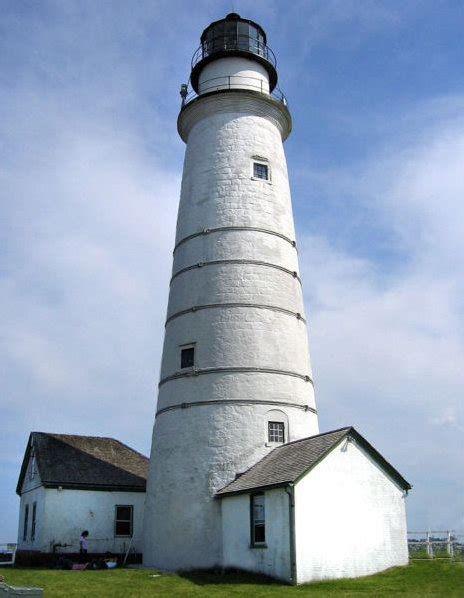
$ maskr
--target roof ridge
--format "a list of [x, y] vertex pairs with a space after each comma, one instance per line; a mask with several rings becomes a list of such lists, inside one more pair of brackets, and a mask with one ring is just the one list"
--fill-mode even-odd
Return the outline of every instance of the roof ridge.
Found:
[[150, 460], [150, 457], [148, 457], [139, 451], [135, 449], [134, 449], [128, 445], [117, 439], [112, 439], [116, 442], [122, 446], [130, 450], [130, 451], [139, 455], [145, 459]]
[[116, 442], [120, 442], [115, 438], [107, 436], [83, 435], [85, 434], [69, 434], [57, 432], [48, 432], [34, 431], [30, 434], [40, 434], [48, 436], [54, 436], [80, 438], [90, 438], [95, 439], [112, 440]]
[[296, 444], [296, 443], [309, 440], [312, 439], [330, 434], [331, 434], [345, 430], [347, 431], [353, 429], [354, 431], [354, 426], [346, 426], [341, 428], [321, 433], [306, 437], [302, 438], [289, 442], [286, 443], [280, 446], [273, 450], [278, 450], [290, 445]]
[[[102, 486], [102, 480], [105, 480], [105, 487], [113, 487], [121, 489], [132, 487], [141, 489], [146, 487], [149, 460], [146, 456], [115, 438], [99, 436], [93, 436], [34, 431], [30, 433], [30, 438], [26, 447], [17, 486], [17, 493], [20, 494], [31, 450], [34, 450], [37, 460], [37, 465], [43, 485], [58, 484], [63, 486], [67, 484], [71, 487], [86, 486]], [[72, 468], [66, 467], [69, 463], [73, 464]]]
[[125, 443], [116, 438], [107, 436], [98, 436], [75, 434], [68, 434], [52, 432], [35, 432], [31, 432], [32, 435], [37, 434], [62, 438], [77, 438], [97, 440], [107, 440], [112, 441], [127, 449], [133, 453], [137, 454], [145, 459], [149, 460], [149, 457]]

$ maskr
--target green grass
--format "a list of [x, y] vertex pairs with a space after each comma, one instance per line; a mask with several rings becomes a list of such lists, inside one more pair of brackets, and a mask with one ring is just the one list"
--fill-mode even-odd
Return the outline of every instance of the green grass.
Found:
[[98, 571], [63, 571], [40, 569], [2, 568], [1, 572], [8, 584], [42, 587], [46, 598], [82, 596], [88, 598], [113, 597], [153, 597], [190, 596], [194, 597], [209, 596], [251, 596], [256, 597], [307, 596], [387, 596], [396, 595], [409, 596], [464, 597], [464, 562], [430, 561], [415, 561], [407, 567], [395, 568], [377, 575], [356, 579], [320, 582], [295, 587], [287, 586], [271, 580], [250, 574], [233, 572], [224, 574], [201, 572], [182, 574], [161, 574], [149, 569], [121, 569]]

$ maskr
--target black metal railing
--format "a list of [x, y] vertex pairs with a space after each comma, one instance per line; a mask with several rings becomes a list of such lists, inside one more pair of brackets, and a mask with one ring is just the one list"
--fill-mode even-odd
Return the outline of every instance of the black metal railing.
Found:
[[265, 79], [243, 75], [224, 75], [199, 82], [199, 93], [192, 89], [188, 90], [184, 87], [184, 93], [181, 88], [182, 108], [203, 94], [226, 90], [250, 90], [270, 96], [284, 105], [288, 106], [287, 99], [281, 90], [277, 87], [270, 93], [268, 82]]
[[202, 60], [213, 54], [220, 52], [237, 51], [249, 52], [265, 59], [275, 68], [277, 64], [275, 56], [272, 50], [263, 41], [244, 34], [223, 35], [204, 41], [195, 52], [193, 56], [191, 65], [192, 69]]

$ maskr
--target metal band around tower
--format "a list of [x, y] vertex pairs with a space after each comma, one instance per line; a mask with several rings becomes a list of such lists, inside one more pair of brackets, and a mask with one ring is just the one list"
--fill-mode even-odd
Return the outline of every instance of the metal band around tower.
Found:
[[179, 275], [188, 271], [207, 266], [214, 265], [232, 264], [237, 265], [249, 265], [262, 266], [277, 269], [290, 275], [301, 283], [301, 280], [296, 272], [279, 265], [261, 261], [242, 259], [225, 259], [223, 260], [216, 260], [201, 262], [199, 262], [193, 265], [185, 267], [179, 270], [172, 275], [170, 283]]
[[193, 306], [190, 308], [178, 311], [167, 318], [165, 325], [166, 325], [173, 320], [183, 315], [202, 310], [220, 308], [246, 308], [263, 309], [285, 314], [296, 318], [306, 324], [306, 320], [299, 312], [295, 312], [279, 307], [269, 305], [248, 303], [238, 303], [221, 303], [209, 304]]
[[317, 410], [309, 405], [303, 405], [296, 403], [290, 403], [283, 401], [263, 401], [251, 399], [219, 399], [217, 400], [197, 401], [178, 404], [166, 407], [158, 410], [155, 415], [155, 418], [166, 412], [181, 409], [187, 409], [193, 407], [219, 404], [224, 405], [233, 405], [237, 404], [242, 405], [258, 405], [296, 408], [305, 411], [309, 411], [317, 415]]
[[170, 381], [187, 377], [192, 377], [209, 374], [222, 373], [259, 373], [274, 374], [295, 377], [310, 383], [313, 385], [313, 382], [310, 376], [291, 371], [270, 368], [254, 367], [245, 367], [240, 366], [236, 367], [222, 367], [202, 368], [200, 369], [194, 368], [190, 370], [177, 372], [160, 380], [158, 387], [160, 387]]
[[195, 238], [212, 233], [223, 232], [240, 232], [245, 231], [258, 232], [275, 236], [284, 240], [296, 248], [296, 241], [281, 233], [271, 230], [258, 227], [242, 226], [225, 226], [223, 227], [206, 228], [201, 231], [191, 234], [181, 239], [174, 247], [173, 252], [174, 253], [180, 245]]

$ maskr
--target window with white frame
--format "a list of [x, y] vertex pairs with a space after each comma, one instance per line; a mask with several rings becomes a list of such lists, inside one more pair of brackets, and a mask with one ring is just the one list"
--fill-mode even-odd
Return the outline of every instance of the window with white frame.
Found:
[[255, 155], [257, 156], [252, 156], [252, 178], [256, 180], [268, 181], [269, 183], [271, 180], [271, 172], [269, 162], [267, 158]]
[[257, 493], [250, 496], [250, 503], [251, 545], [254, 546], [264, 546], [266, 538], [265, 529], [265, 497], [264, 493]]
[[116, 505], [115, 510], [115, 536], [119, 536], [132, 537], [133, 531], [133, 505]]
[[268, 165], [260, 162], [255, 161], [253, 164], [253, 176], [254, 178], [263, 180], [268, 181], [269, 179], [269, 169]]
[[284, 422], [268, 421], [268, 442], [279, 443], [285, 443], [285, 426]]

